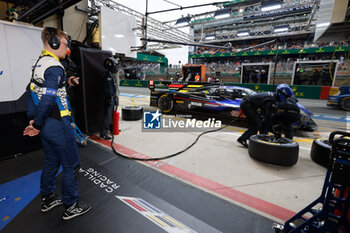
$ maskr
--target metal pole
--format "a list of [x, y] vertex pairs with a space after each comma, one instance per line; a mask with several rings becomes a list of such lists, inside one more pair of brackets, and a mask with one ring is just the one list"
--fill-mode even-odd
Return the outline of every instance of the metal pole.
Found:
[[148, 49], [147, 48], [147, 25], [148, 13], [149, 15], [148, 10], [148, 0], [146, 0], [146, 10], [145, 17], [144, 32], [144, 37], [145, 41], [142, 47], [143, 47], [144, 50]]
[[275, 84], [276, 69], [277, 67], [278, 57], [279, 49], [277, 41], [276, 40], [277, 52], [276, 50], [275, 62], [274, 66], [273, 79], [273, 86], [272, 86], [274, 90], [275, 86], [274, 88]]
[[154, 14], [166, 12], [178, 10], [181, 10], [191, 8], [200, 7], [212, 5], [217, 5], [231, 2], [229, 1], [226, 1], [222, 2], [217, 2], [205, 4], [197, 5], [188, 6], [184, 7], [175, 8], [164, 10], [156, 11], [147, 13], [150, 14]]

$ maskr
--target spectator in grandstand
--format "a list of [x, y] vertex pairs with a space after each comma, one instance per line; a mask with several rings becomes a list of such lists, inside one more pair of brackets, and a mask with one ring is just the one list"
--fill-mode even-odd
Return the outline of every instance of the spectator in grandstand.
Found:
[[261, 71], [259, 70], [257, 70], [257, 75], [256, 73], [257, 79], [257, 84], [258, 82], [262, 83], [261, 80]]
[[301, 78], [300, 68], [299, 67], [295, 73], [294, 84], [297, 85], [302, 85], [303, 81]]
[[254, 82], [252, 83], [258, 83], [258, 75], [259, 71], [257, 70], [251, 70], [250, 76], [252, 81]]
[[321, 78], [322, 86], [330, 86], [332, 85], [332, 81], [330, 77], [329, 70], [327, 69], [323, 69], [321, 73]]
[[196, 73], [195, 78], [195, 82], [199, 82], [200, 81], [200, 77], [198, 73]]
[[215, 82], [215, 79], [214, 74], [211, 74], [210, 79], [209, 77], [209, 82]]
[[180, 72], [178, 71], [177, 70], [176, 75], [177, 79], [175, 80], [179, 80], [181, 76], [180, 77]]
[[264, 70], [261, 71], [261, 76], [260, 83], [267, 84], [268, 79], [268, 75], [266, 71]]
[[245, 69], [243, 73], [242, 82], [243, 83], [249, 83], [250, 77], [249, 71]]
[[185, 81], [191, 81], [192, 77], [192, 75], [193, 74], [189, 73]]
[[317, 85], [318, 81], [320, 77], [318, 76], [320, 76], [319, 72], [317, 68], [313, 68], [313, 72], [309, 81], [309, 85]]

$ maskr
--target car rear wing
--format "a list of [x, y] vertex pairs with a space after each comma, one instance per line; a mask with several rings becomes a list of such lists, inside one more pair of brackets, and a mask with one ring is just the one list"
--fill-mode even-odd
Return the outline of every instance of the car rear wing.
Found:
[[158, 81], [150, 80], [148, 86], [151, 91], [155, 91], [157, 89], [165, 90], [170, 91], [187, 91], [192, 89], [206, 86], [211, 85], [211, 86], [216, 85], [220, 85], [220, 83], [204, 82], [183, 81]]

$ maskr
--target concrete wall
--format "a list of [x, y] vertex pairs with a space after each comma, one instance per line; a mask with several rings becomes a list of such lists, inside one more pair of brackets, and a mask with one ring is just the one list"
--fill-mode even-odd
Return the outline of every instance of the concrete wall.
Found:
[[83, 41], [86, 36], [86, 23], [88, 20], [88, 14], [78, 10], [75, 7], [77, 4], [80, 8], [88, 10], [88, 0], [82, 0], [82, 1], [76, 4], [65, 10], [64, 16], [63, 19], [63, 30], [69, 34], [72, 38], [72, 40], [77, 40], [81, 42]]
[[[0, 4], [0, 18], [1, 20], [5, 20], [6, 16], [7, 17], [6, 13], [7, 9], [7, 5], [6, 2], [1, 1]], [[9, 3], [9, 7], [11, 7], [12, 4]]]

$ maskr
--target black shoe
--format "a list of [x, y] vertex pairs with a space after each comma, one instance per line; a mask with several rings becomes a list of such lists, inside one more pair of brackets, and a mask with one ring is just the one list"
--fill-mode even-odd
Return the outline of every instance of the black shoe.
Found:
[[78, 202], [78, 201], [76, 202], [70, 206], [66, 207], [63, 213], [63, 218], [64, 220], [68, 220], [73, 218], [84, 214], [88, 212], [91, 208], [91, 206], [82, 202]]
[[107, 135], [103, 135], [105, 136], [100, 136], [100, 138], [107, 140], [112, 140], [110, 139], [112, 138]]
[[57, 206], [62, 205], [63, 203], [60, 197], [56, 196], [55, 192], [54, 194], [53, 192], [52, 194], [46, 197], [42, 197], [41, 202], [41, 210], [42, 212], [46, 212], [52, 209]]
[[237, 141], [238, 142], [244, 146], [244, 147], [248, 148], [248, 145], [245, 139], [244, 141], [242, 138], [238, 138]]

